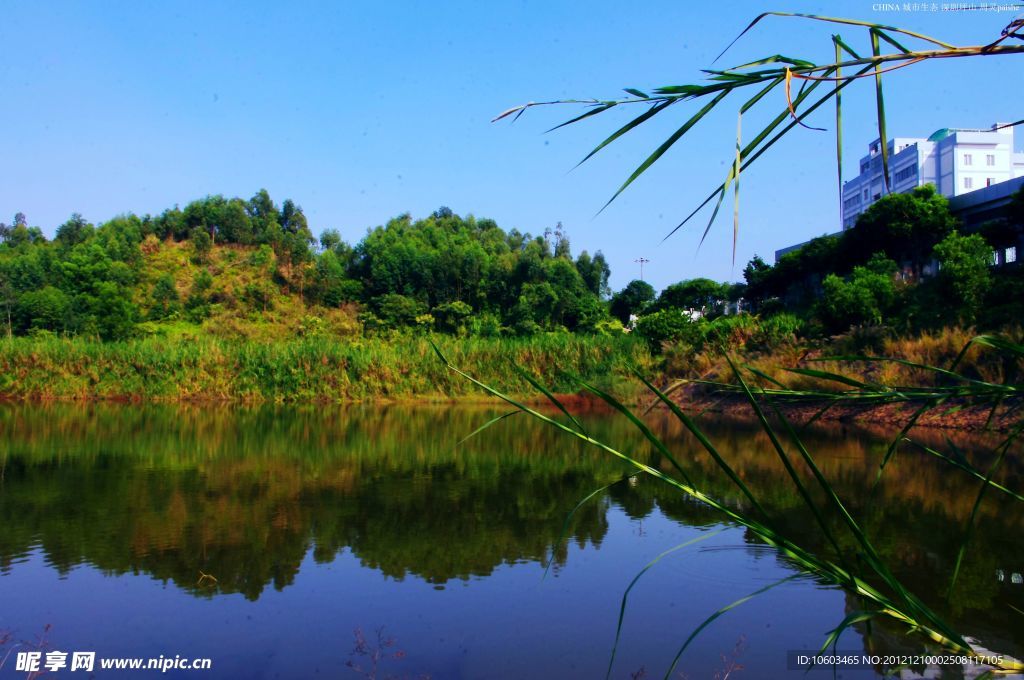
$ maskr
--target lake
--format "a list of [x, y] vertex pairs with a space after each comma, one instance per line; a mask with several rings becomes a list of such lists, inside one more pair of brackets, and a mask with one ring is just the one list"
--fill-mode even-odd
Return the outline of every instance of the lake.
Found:
[[[0, 404], [0, 677], [25, 677], [14, 670], [17, 651], [95, 651], [98, 677], [289, 678], [600, 678], [607, 671], [624, 591], [649, 562], [671, 548], [702, 538], [663, 557], [637, 581], [629, 595], [611, 678], [663, 677], [686, 638], [717, 609], [776, 584], [713, 621], [682, 654], [674, 678], [832, 678], [834, 669], [787, 670], [787, 652], [816, 652], [828, 632], [860, 604], [840, 589], [800, 574], [792, 563], [710, 509], [649, 478], [630, 478], [627, 464], [519, 414], [461, 442], [501, 410], [469, 406], [228, 407]], [[955, 589], [946, 597], [948, 579], [980, 486], [977, 480], [922, 452], [902, 448], [875, 489], [873, 483], [888, 442], [885, 434], [836, 425], [806, 432], [804, 441], [894, 572], [960, 631], [995, 653], [1024, 657], [1024, 517], [1017, 502], [998, 492], [985, 494]], [[705, 429], [777, 520], [815, 550], [826, 548], [762, 430], [741, 420], [704, 419]], [[722, 478], [703, 449], [672, 418], [655, 414], [650, 421], [701, 487], [736, 508], [746, 500]], [[582, 418], [588, 432], [667, 471], [671, 469], [623, 418], [595, 411]], [[894, 627], [855, 625], [839, 639], [838, 651], [912, 654], [924, 649]], [[210, 659], [210, 670], [101, 671], [101, 658]], [[1013, 454], [997, 477], [1013, 490], [1024, 489], [1024, 459]], [[987, 440], [955, 435], [951, 441], [985, 470]], [[979, 670], [945, 667], [945, 676], [917, 665], [903, 677], [975, 677]], [[876, 678], [875, 670], [840, 668], [839, 677]], [[931, 445], [947, 447], [942, 431], [918, 435]]]

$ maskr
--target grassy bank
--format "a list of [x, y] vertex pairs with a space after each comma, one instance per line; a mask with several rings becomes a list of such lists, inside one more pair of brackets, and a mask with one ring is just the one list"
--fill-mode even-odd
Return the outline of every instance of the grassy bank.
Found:
[[[80, 400], [101, 399], [174, 401], [223, 400], [245, 402], [353, 401], [361, 400], [481, 396], [477, 387], [452, 373], [437, 359], [426, 336], [402, 336], [391, 339], [292, 339], [273, 342], [234, 341], [212, 338], [194, 340], [155, 338], [111, 342], [45, 337], [0, 339], [0, 399]], [[474, 375], [511, 393], [536, 395], [536, 391], [516, 373], [517, 366], [542, 379], [555, 392], [569, 392], [577, 389], [564, 374], [571, 373], [627, 396], [637, 386], [625, 377], [631, 365], [648, 370], [653, 362], [644, 344], [627, 336], [585, 336], [547, 334], [526, 338], [458, 338], [438, 335], [434, 340], [443, 351]]]
[[[1024, 362], [1020, 357], [996, 351], [983, 345], [973, 345], [961, 355], [964, 349], [978, 333], [975, 329], [951, 327], [908, 335], [898, 335], [885, 328], [859, 328], [842, 335], [821, 339], [775, 338], [769, 345], [759, 339], [759, 323], [734, 317], [719, 324], [728, 332], [700, 343], [688, 342], [665, 343], [661, 357], [664, 373], [668, 378], [710, 380], [730, 383], [736, 380], [726, 354], [793, 389], [812, 389], [826, 391], [846, 391], [850, 385], [795, 373], [788, 369], [810, 369], [842, 374], [866, 383], [890, 386], [932, 387], [947, 379], [933, 371], [914, 367], [910, 364], [949, 368], [956, 362], [956, 371], [966, 378], [1000, 384], [1017, 381], [1024, 372]], [[1020, 343], [1024, 335], [1020, 328], [1008, 328], [1000, 334], [1011, 342]], [[862, 361], [856, 357], [884, 357], [900, 361]], [[831, 357], [842, 357], [848, 360], [832, 361]]]

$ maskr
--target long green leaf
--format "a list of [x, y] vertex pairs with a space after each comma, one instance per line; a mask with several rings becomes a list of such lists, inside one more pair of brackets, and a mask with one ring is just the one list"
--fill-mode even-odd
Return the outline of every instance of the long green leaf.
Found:
[[818, 653], [823, 655], [829, 646], [834, 646], [843, 632], [852, 625], [870, 620], [876, 616], [878, 612], [869, 611], [855, 610], [847, 615], [827, 636]]
[[[802, 569], [838, 584], [845, 584], [855, 596], [865, 598], [878, 606], [881, 613], [896, 621], [907, 625], [950, 651], [976, 656], [974, 650], [955, 633], [939, 620], [920, 616], [918, 610], [928, 610], [910, 594], [901, 594], [902, 599], [912, 604], [910, 613], [903, 611], [902, 607], [872, 585], [833, 562], [822, 558], [794, 543], [768, 526], [749, 517], [692, 486], [605, 444], [573, 429], [533, 409], [484, 383], [445, 361], [448, 368], [489, 393], [545, 423], [631, 464], [636, 468], [706, 504], [731, 521], [745, 527], [767, 544], [776, 547], [782, 555], [795, 561]], [[1003, 667], [1016, 669], [1024, 666], [1015, 662], [1009, 662]], [[444, 360], [439, 348], [433, 344], [435, 352]]]
[[703, 107], [682, 126], [678, 129], [649, 156], [631, 175], [602, 208], [602, 212], [609, 205], [631, 184], [652, 165], [688, 131], [729, 94], [729, 89], [720, 93]]
[[606, 674], [606, 678], [610, 678], [621, 636], [628, 596], [641, 577], [665, 557], [678, 551], [722, 533], [725, 529], [701, 535], [667, 550], [661, 553], [647, 564], [632, 580], [624, 592], [622, 597], [614, 641]]
[[481, 432], [504, 419], [520, 413], [517, 409], [500, 415], [490, 420], [459, 441], [456, 445], [457, 446], [461, 445]]
[[608, 145], [620, 137], [653, 117], [675, 102], [674, 100], [667, 100], [653, 105], [644, 113], [636, 117], [613, 133], [585, 156], [576, 166], [577, 168], [584, 163]]
[[785, 370], [789, 372], [843, 384], [858, 388], [869, 389], [874, 386], [838, 373], [802, 368], [786, 368]]
[[[751, 165], [765, 152], [776, 143], [798, 123], [793, 121], [787, 125], [772, 138], [755, 151], [748, 152], [751, 147], [759, 144], [783, 121], [790, 116], [787, 107], [782, 113], [748, 144], [743, 154], [745, 159], [741, 170], [745, 170]], [[670, 237], [686, 224], [720, 192], [724, 190], [724, 184], [715, 189], [686, 217], [663, 238], [662, 242]], [[850, 79], [837, 84], [832, 90], [806, 109], [797, 118], [802, 119], [809, 115], [827, 101], [838, 91], [854, 82]], [[807, 88], [803, 96], [808, 96], [821, 81], [817, 81]], [[874, 67], [868, 66], [859, 71], [858, 75], [866, 73]]]
[[[880, 64], [876, 63], [874, 68], [876, 89], [877, 126], [879, 132], [884, 181], [887, 194], [890, 190], [888, 143], [886, 128], [883, 91], [882, 86], [882, 76]], [[880, 57], [879, 32], [872, 28], [870, 32], [873, 57]]]
[[757, 16], [716, 58], [715, 62], [720, 58], [741, 38], [763, 19], [770, 16], [801, 18], [838, 24], [866, 27], [873, 29], [882, 29], [900, 33], [912, 37], [917, 38], [948, 49], [954, 49], [953, 45], [922, 34], [891, 26], [856, 20], [799, 13], [777, 12], [765, 12]]
[[982, 501], [994, 475], [1004, 459], [1008, 446], [1002, 447], [995, 461], [991, 466], [982, 485], [979, 489], [964, 531], [964, 536], [958, 551], [946, 598], [951, 598], [959, 573], [966, 550], [973, 534], [976, 517]]
[[[843, 188], [843, 172], [842, 168], [843, 160], [842, 112], [842, 92], [837, 92], [835, 96], [836, 114], [836, 151], [837, 173], [837, 199], [839, 202], [839, 214], [842, 215]], [[836, 63], [841, 62], [843, 43], [840, 35], [833, 35], [832, 39], [834, 43]], [[842, 71], [841, 67], [837, 67], [835, 74], [837, 78], [842, 79]]]
[[799, 577], [800, 573], [779, 580], [761, 588], [737, 600], [726, 606], [719, 609], [701, 623], [689, 636], [678, 651], [665, 675], [666, 680], [670, 678], [678, 663], [683, 654], [690, 644], [705, 628], [722, 615], [761, 594], [769, 590], [785, 583]]
[[649, 427], [628, 408], [613, 396], [577, 377], [578, 382], [587, 390], [599, 397], [615, 409], [627, 417], [633, 424], [655, 448], [658, 452], [668, 460], [679, 473], [687, 484], [692, 484], [689, 476], [677, 459], [659, 438], [651, 431]]
[[938, 458], [963, 471], [995, 489], [1008, 495], [1018, 501], [1024, 502], [1024, 496], [1000, 484], [989, 479], [975, 468], [966, 462], [945, 454], [913, 440], [907, 439], [906, 441], [922, 451]]
[[545, 131], [549, 133], [559, 129], [573, 124], [606, 111], [617, 105], [617, 102], [610, 102], [597, 106], [586, 112], [569, 120], [563, 122]]
[[587, 432], [583, 426], [565, 407], [552, 393], [526, 371], [518, 366], [514, 366], [515, 371], [532, 386], [539, 391], [557, 408], [567, 417], [580, 432]]
[[542, 580], [546, 577], [554, 560], [555, 550], [565, 541], [571, 521], [577, 511], [585, 505], [593, 498], [599, 495], [615, 485], [636, 477], [640, 472], [634, 472], [595, 490], [579, 501], [567, 515], [564, 520], [559, 537], [552, 548], [552, 557], [547, 562], [542, 576]]
[[669, 396], [658, 389], [651, 383], [638, 371], [634, 368], [634, 373], [657, 397], [701, 444], [716, 463], [750, 502], [763, 518], [767, 519], [769, 515], [756, 499], [753, 494], [732, 467], [728, 464], [705, 434], [697, 425]]

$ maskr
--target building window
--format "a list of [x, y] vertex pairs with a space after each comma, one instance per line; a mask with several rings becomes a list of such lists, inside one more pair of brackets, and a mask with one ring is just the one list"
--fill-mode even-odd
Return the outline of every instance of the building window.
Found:
[[986, 165], [990, 167], [995, 166], [995, 155], [991, 154], [987, 154], [989, 155], [986, 155]]
[[972, 159], [972, 155], [970, 154], [964, 154], [964, 165], [967, 166], [971, 166], [973, 162]]
[[991, 264], [993, 266], [999, 266], [999, 251], [995, 249], [992, 253]]
[[868, 200], [868, 189], [865, 188], [863, 191], [863, 200], [866, 201]]
[[867, 162], [865, 162], [861, 164], [860, 169], [861, 174], [867, 173], [869, 167]]
[[1017, 252], [1016, 245], [1005, 249], [1005, 255], [1004, 260], [1007, 264], [1011, 263], [1016, 262], [1016, 258]]
[[917, 176], [918, 172], [917, 164], [913, 164], [902, 169], [896, 172], [895, 176], [895, 180], [897, 183], [902, 182], [910, 178]]
[[972, 189], [973, 187], [973, 179], [970, 177], [965, 177], [964, 180], [964, 188], [967, 189]]
[[992, 185], [996, 183], [995, 177], [994, 179], [990, 177], [986, 179], [986, 187], [992, 186]]

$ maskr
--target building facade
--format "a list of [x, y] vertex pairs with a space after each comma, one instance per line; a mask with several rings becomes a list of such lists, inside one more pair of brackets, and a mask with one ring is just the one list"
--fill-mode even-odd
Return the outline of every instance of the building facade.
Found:
[[[1014, 127], [1000, 128], [997, 122], [989, 130], [950, 128], [938, 130], [926, 139], [902, 137], [894, 138], [888, 142], [891, 193], [907, 193], [924, 184], [934, 184], [942, 195], [951, 198], [1024, 176], [1024, 153], [1014, 152]], [[881, 140], [877, 139], [869, 145], [869, 154], [860, 159], [858, 176], [844, 183], [842, 191], [842, 225], [844, 230], [854, 226], [858, 216], [886, 193], [882, 165]]]

